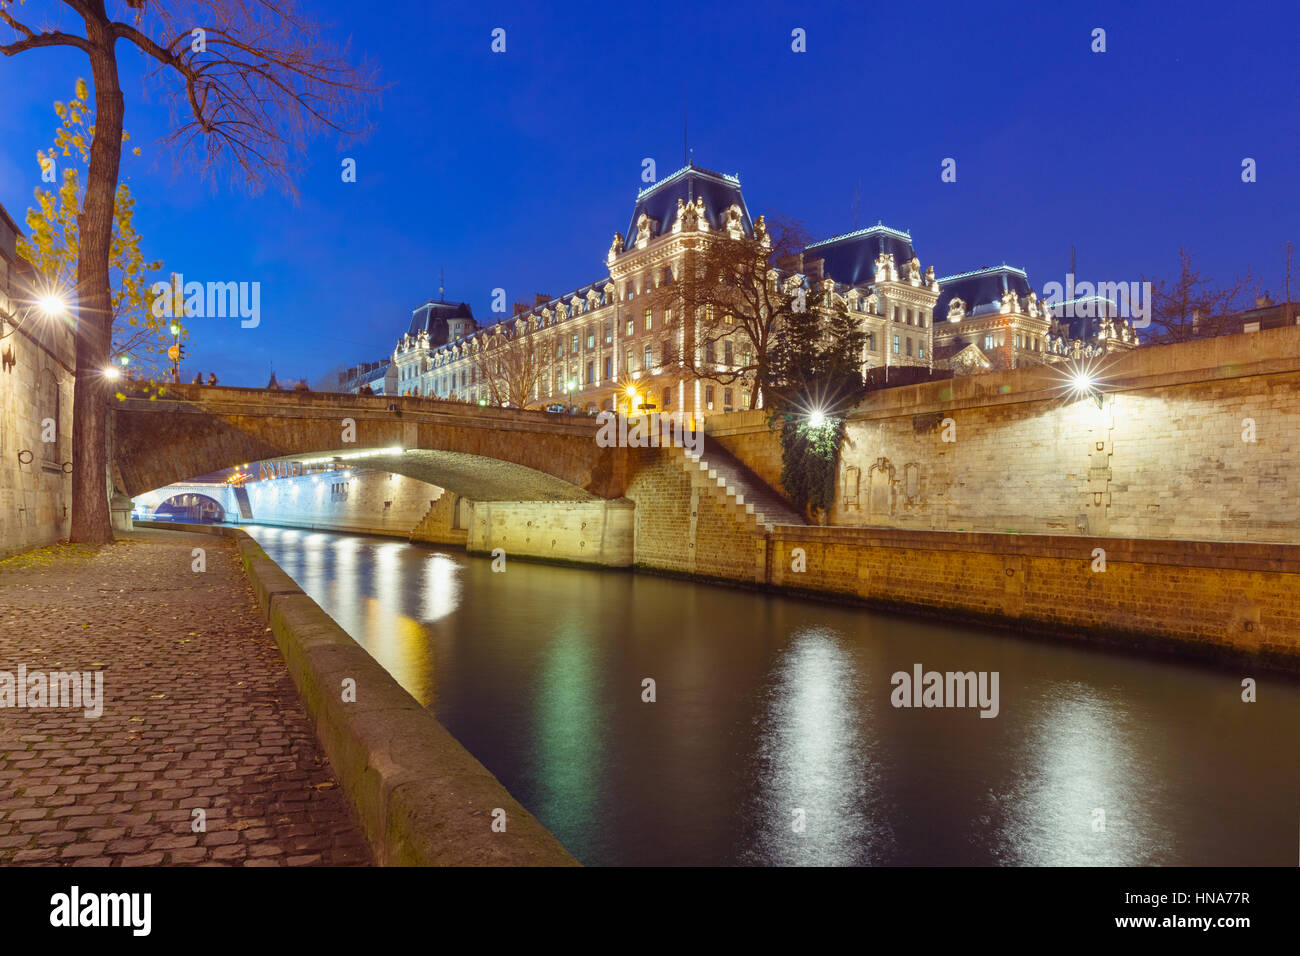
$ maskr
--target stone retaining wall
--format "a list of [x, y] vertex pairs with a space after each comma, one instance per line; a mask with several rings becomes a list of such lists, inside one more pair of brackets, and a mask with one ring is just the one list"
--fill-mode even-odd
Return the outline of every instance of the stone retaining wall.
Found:
[[941, 614], [944, 619], [966, 620], [1061, 636], [1079, 636], [1094, 642], [1214, 658], [1249, 658], [1288, 670], [1300, 670], [1300, 546], [1046, 536], [778, 526], [770, 536], [767, 584], [776, 589], [848, 598], [876, 606]]

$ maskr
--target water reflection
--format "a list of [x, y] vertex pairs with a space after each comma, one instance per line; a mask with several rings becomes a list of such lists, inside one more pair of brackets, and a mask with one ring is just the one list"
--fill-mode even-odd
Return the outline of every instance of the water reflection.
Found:
[[752, 846], [743, 853], [746, 860], [761, 863], [836, 865], [869, 863], [880, 859], [882, 846], [890, 840], [887, 822], [874, 822], [867, 810], [878, 798], [875, 760], [876, 742], [860, 705], [866, 696], [843, 636], [820, 626], [801, 629], [777, 658], [770, 686], [766, 691], [755, 753], [754, 810], [758, 813], [778, 811], [754, 833]]
[[[1241, 704], [1238, 675], [839, 607], [639, 575], [571, 570], [512, 561], [508, 574], [492, 574], [489, 561], [383, 539], [255, 526], [248, 529], [280, 565], [461, 741], [582, 861], [591, 864], [1027, 864], [1294, 865], [1295, 807], [1300, 800], [1300, 686], [1273, 677], [1257, 704]], [[1000, 672], [1001, 710], [997, 719], [981, 719], [973, 708], [894, 709], [889, 675], [919, 663], [928, 669]], [[656, 702], [642, 701], [643, 679], [655, 679]], [[1105, 810], [1105, 830], [1093, 829], [1094, 809]]]

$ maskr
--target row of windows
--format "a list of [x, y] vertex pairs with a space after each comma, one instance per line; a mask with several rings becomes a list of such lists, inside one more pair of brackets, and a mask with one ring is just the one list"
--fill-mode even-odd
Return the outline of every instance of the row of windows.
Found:
[[[1038, 336], [1023, 335], [1016, 333], [1013, 339], [1015, 348], [1023, 348], [1034, 351], [1040, 351], [1042, 347], [1042, 341]], [[984, 337], [984, 349], [986, 350], [1004, 346], [1006, 341], [1004, 332], [996, 335], [990, 333]]]
[[893, 314], [892, 318], [894, 322], [902, 322], [908, 325], [914, 325], [923, 328], [929, 327], [929, 318], [927, 314], [921, 310], [913, 310], [912, 308], [900, 309], [900, 306], [896, 305], [893, 308]]
[[[624, 298], [630, 300], [635, 297], [639, 288], [642, 293], [647, 293], [654, 290], [656, 274], [651, 273], [638, 278], [629, 279], [624, 285]], [[660, 285], [672, 285], [673, 278], [672, 267], [665, 267], [662, 273], [657, 275], [661, 280]]]

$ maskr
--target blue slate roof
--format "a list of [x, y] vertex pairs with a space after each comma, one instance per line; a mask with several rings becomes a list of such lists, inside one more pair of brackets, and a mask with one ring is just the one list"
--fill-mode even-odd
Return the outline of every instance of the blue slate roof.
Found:
[[453, 318], [473, 318], [470, 306], [465, 303], [448, 303], [444, 301], [430, 301], [414, 310], [407, 334], [414, 336], [423, 331], [428, 333], [431, 345], [440, 345], [448, 342], [449, 334], [447, 320]]
[[804, 251], [805, 262], [819, 258], [824, 260], [824, 275], [852, 286], [874, 283], [875, 277], [875, 260], [881, 254], [893, 254], [896, 266], [901, 270], [915, 255], [910, 234], [879, 223], [873, 226], [810, 244]]
[[670, 231], [676, 219], [678, 199], [693, 203], [696, 196], [703, 198], [710, 229], [724, 228], [726, 211], [733, 203], [739, 206], [746, 235], [752, 235], [752, 222], [737, 178], [690, 164], [640, 192], [627, 230], [624, 234], [625, 247], [631, 247], [636, 241], [638, 219], [644, 213], [659, 224], [652, 230], [652, 238]]
[[983, 314], [1000, 310], [1002, 293], [1010, 288], [1020, 296], [1025, 296], [1032, 290], [1025, 271], [1005, 264], [939, 278], [941, 292], [933, 312], [936, 322], [945, 321], [948, 313], [949, 304], [954, 297], [959, 297], [966, 303], [966, 315]]

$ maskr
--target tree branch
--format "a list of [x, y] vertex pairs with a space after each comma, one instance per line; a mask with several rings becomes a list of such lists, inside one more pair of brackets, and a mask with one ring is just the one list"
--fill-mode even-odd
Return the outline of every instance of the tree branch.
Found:
[[0, 44], [0, 52], [8, 57], [33, 48], [59, 46], [71, 46], [90, 54], [92, 45], [83, 37], [58, 31], [46, 31], [39, 34], [13, 17], [4, 7], [0, 5], [0, 19], [16, 32], [22, 34], [25, 38], [9, 44]]

